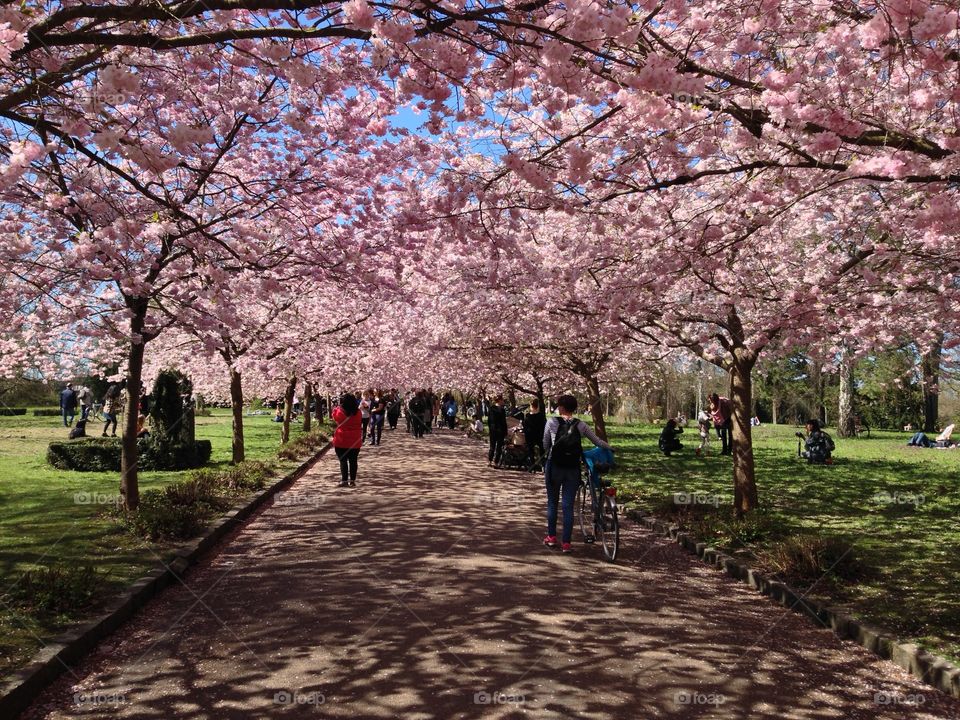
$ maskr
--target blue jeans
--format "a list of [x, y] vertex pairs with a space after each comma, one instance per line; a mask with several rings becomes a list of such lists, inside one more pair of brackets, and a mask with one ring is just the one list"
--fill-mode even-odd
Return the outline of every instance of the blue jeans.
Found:
[[75, 409], [69, 409], [66, 407], [61, 407], [62, 412], [63, 422], [64, 427], [67, 427], [73, 424], [75, 417], [76, 412]]
[[376, 413], [372, 413], [370, 419], [370, 436], [372, 445], [379, 445], [381, 440], [384, 424], [384, 414]]
[[556, 536], [558, 508], [562, 496], [562, 504], [563, 522], [561, 543], [567, 543], [571, 542], [574, 518], [574, 502], [580, 479], [580, 470], [579, 466], [571, 468], [553, 466], [552, 462], [548, 461], [545, 468], [545, 480], [547, 495], [547, 535]]

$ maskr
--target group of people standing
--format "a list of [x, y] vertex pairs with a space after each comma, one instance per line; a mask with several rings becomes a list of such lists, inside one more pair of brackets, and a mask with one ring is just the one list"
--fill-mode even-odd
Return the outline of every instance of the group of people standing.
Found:
[[[708, 450], [711, 430], [715, 429], [721, 444], [721, 455], [732, 455], [732, 405], [729, 399], [713, 392], [709, 397], [709, 407], [701, 410], [698, 416], [698, 431], [700, 443], [696, 451], [697, 456], [703, 454]], [[684, 432], [683, 428], [684, 423], [672, 417], [666, 423], [661, 432], [658, 442], [659, 448], [667, 457], [674, 452], [684, 448], [678, 437]]]
[[[76, 418], [77, 425], [71, 432], [70, 438], [74, 439], [86, 436], [86, 425], [95, 406], [93, 391], [87, 386], [75, 387], [69, 382], [61, 392], [59, 397], [61, 414], [64, 427], [72, 427]], [[109, 384], [102, 401], [104, 427], [101, 437], [108, 437], [108, 429], [113, 437], [117, 436], [118, 418], [122, 410], [124, 394], [122, 381]], [[141, 384], [140, 412], [144, 420], [149, 411], [149, 400]], [[76, 417], [78, 405], [80, 409], [80, 418]]]

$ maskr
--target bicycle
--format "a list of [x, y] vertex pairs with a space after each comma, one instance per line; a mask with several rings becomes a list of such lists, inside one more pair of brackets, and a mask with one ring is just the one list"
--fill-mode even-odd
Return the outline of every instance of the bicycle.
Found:
[[619, 522], [616, 498], [616, 488], [603, 475], [613, 467], [613, 457], [611, 452], [601, 448], [594, 448], [584, 453], [584, 466], [575, 500], [574, 509], [579, 521], [580, 529], [585, 543], [592, 544], [599, 540], [605, 559], [610, 562], [615, 562], [619, 548]]
[[870, 426], [859, 418], [854, 418], [854, 435], [858, 438], [870, 438]]

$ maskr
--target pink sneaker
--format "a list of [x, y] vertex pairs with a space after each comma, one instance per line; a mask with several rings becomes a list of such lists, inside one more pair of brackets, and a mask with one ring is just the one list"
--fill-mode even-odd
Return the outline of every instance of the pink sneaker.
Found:
[[556, 547], [557, 543], [557, 537], [552, 535], [546, 535], [542, 543], [549, 547]]
[[563, 543], [561, 547], [562, 552], [565, 553], [569, 553], [573, 550], [572, 549], [571, 543]]

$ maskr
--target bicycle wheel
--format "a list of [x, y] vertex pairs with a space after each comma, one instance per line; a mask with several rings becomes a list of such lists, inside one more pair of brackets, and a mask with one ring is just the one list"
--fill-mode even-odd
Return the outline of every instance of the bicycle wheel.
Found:
[[578, 520], [582, 536], [585, 543], [593, 543], [595, 539], [593, 528], [594, 527], [592, 505], [590, 496], [587, 485], [581, 482], [576, 494], [574, 505], [575, 516]]
[[604, 555], [608, 561], [613, 562], [616, 558], [619, 546], [619, 519], [615, 499], [606, 495], [601, 495], [599, 517], [597, 523], [597, 528]]

